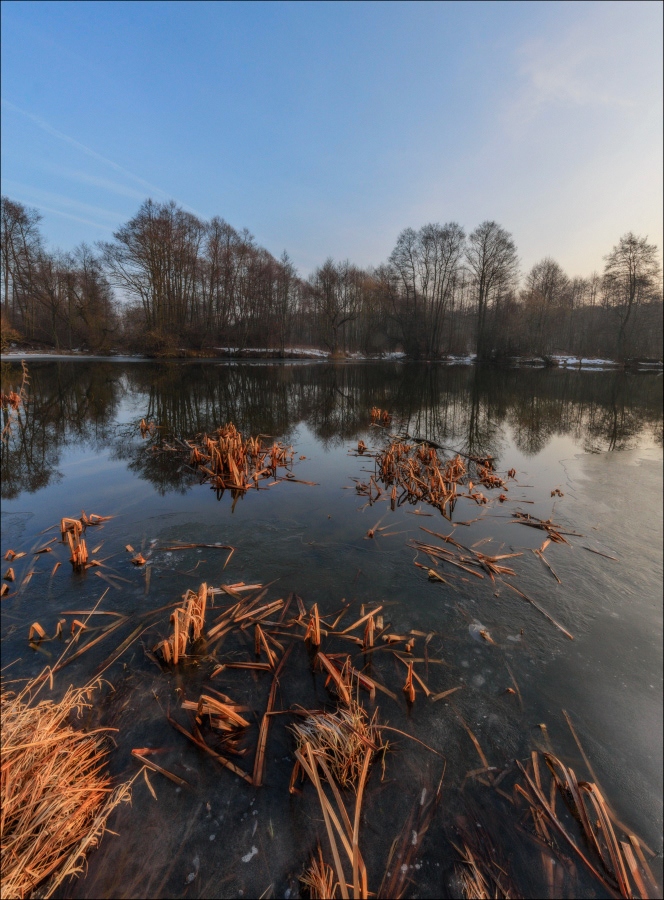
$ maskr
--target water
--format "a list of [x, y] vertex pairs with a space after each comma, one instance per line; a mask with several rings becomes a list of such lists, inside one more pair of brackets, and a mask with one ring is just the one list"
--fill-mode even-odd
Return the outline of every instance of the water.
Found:
[[[589, 777], [561, 711], [568, 711], [603, 790], [621, 819], [658, 854], [652, 864], [661, 882], [662, 814], [662, 519], [662, 377], [652, 374], [528, 370], [496, 371], [396, 364], [64, 362], [33, 362], [26, 419], [2, 448], [2, 553], [39, 548], [58, 531], [41, 533], [63, 517], [87, 512], [115, 517], [85, 537], [116, 583], [73, 573], [60, 543], [36, 558], [30, 553], [14, 564], [18, 579], [2, 602], [2, 657], [16, 677], [36, 675], [64, 649], [58, 641], [30, 650], [26, 632], [37, 620], [51, 636], [63, 611], [90, 609], [108, 587], [102, 608], [131, 616], [129, 623], [75, 661], [56, 678], [55, 695], [70, 683], [85, 684], [146, 612], [164, 606], [201, 583], [272, 582], [269, 600], [295, 591], [326, 615], [351, 602], [346, 624], [359, 617], [361, 604], [381, 602], [394, 632], [434, 632], [427, 652], [442, 663], [415, 666], [434, 693], [461, 686], [449, 699], [427, 703], [421, 690], [410, 714], [399, 690], [406, 670], [386, 650], [375, 653], [374, 674], [399, 695], [398, 703], [378, 693], [381, 720], [414, 736], [446, 757], [443, 799], [409, 877], [408, 896], [459, 896], [454, 841], [458, 830], [478, 820], [523, 894], [539, 896], [539, 850], [506, 822], [511, 813], [502, 797], [465, 774], [482, 766], [460, 718], [473, 730], [490, 764], [500, 768], [544, 745], [542, 722], [557, 754], [582, 777]], [[156, 803], [142, 780], [135, 785], [133, 807], [120, 810], [109, 823], [114, 832], [89, 859], [88, 874], [66, 890], [71, 896], [261, 896], [297, 896], [298, 878], [319, 834], [329, 856], [318, 805], [308, 786], [301, 796], [288, 794], [294, 742], [278, 716], [270, 727], [265, 788], [253, 789], [200, 753], [167, 723], [165, 712], [178, 710], [180, 695], [196, 700], [214, 665], [203, 649], [179, 672], [163, 672], [145, 652], [168, 633], [168, 611], [150, 618], [150, 627], [104, 674], [108, 680], [90, 720], [119, 728], [110, 764], [118, 778], [131, 777], [139, 768], [129, 752], [137, 746], [160, 749], [154, 759], [192, 785], [182, 789], [153, 773]], [[493, 454], [498, 470], [517, 469], [505, 503], [482, 507], [462, 498], [452, 516], [456, 540], [490, 554], [517, 552], [514, 583], [574, 635], [573, 643], [525, 601], [499, 583], [450, 577], [454, 587], [432, 583], [412, 561], [431, 562], [409, 544], [425, 536], [419, 526], [450, 534], [451, 524], [427, 506], [367, 504], [352, 479], [368, 480], [374, 460], [352, 454], [359, 437], [372, 447], [383, 446], [385, 433], [368, 425], [374, 404], [393, 414], [392, 426], [473, 455]], [[162, 433], [189, 437], [232, 420], [244, 434], [268, 434], [295, 446], [295, 476], [317, 486], [283, 483], [233, 502], [200, 485], [176, 454], [159, 452], [158, 438], [140, 438], [140, 418], [158, 423]], [[363, 808], [361, 843], [372, 891], [378, 891], [389, 849], [418, 797], [440, 779], [443, 759], [393, 732], [383, 778], [375, 765]], [[305, 646], [298, 643], [282, 680], [277, 708], [322, 706], [329, 698], [320, 675], [310, 674]], [[269, 677], [229, 669], [212, 684], [261, 716], [267, 699]], [[584, 536], [545, 551], [561, 585], [532, 552], [546, 535], [510, 521], [517, 509], [555, 521]], [[149, 553], [150, 548], [179, 542], [230, 544], [238, 549], [224, 570], [227, 552], [207, 549]], [[217, 659], [246, 658], [252, 647], [230, 642], [214, 650]], [[126, 543], [150, 556], [150, 576], [131, 565]], [[602, 896], [600, 887], [580, 873], [576, 896]], [[19, 380], [17, 367], [4, 363], [3, 389]], [[505, 689], [512, 685], [508, 665], [521, 692], [522, 705]], [[253, 749], [238, 763], [251, 771]], [[486, 627], [495, 644], [477, 635]], [[612, 561], [585, 548], [619, 557]]]

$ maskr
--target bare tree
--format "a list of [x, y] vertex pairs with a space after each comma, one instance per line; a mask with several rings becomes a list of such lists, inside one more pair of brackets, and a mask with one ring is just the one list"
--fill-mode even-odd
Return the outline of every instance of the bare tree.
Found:
[[571, 309], [573, 299], [571, 282], [558, 263], [553, 258], [548, 257], [533, 266], [527, 276], [523, 296], [526, 317], [529, 327], [529, 348], [541, 356], [548, 354], [563, 341], [565, 313]]
[[310, 277], [309, 286], [313, 294], [317, 316], [321, 325], [321, 339], [334, 355], [338, 353], [344, 326], [358, 316], [360, 309], [360, 297], [363, 273], [347, 261], [336, 264], [329, 257], [322, 266], [318, 267]]
[[403, 231], [398, 237], [396, 246], [390, 257], [390, 262], [396, 274], [399, 284], [395, 312], [401, 326], [404, 344], [413, 355], [423, 355], [429, 358], [439, 356], [443, 349], [443, 332], [448, 311], [454, 304], [454, 296], [460, 276], [460, 262], [463, 252], [465, 237], [463, 229], [456, 223], [448, 223], [443, 226], [436, 224], [425, 225], [417, 232], [410, 228]]
[[197, 325], [200, 252], [204, 236], [204, 225], [194, 216], [178, 207], [174, 202], [158, 204], [148, 199], [141, 207], [136, 216], [114, 234], [114, 242], [103, 245], [104, 260], [112, 280], [130, 297], [140, 302], [143, 309], [148, 333], [178, 335]]
[[498, 295], [516, 280], [518, 272], [518, 260], [516, 247], [511, 235], [494, 221], [485, 221], [474, 230], [469, 237], [466, 252], [466, 261], [472, 277], [475, 299], [477, 307], [477, 332], [476, 345], [477, 359], [481, 361], [489, 356], [491, 349], [487, 332], [487, 311]]
[[34, 337], [38, 317], [35, 305], [35, 272], [38, 258], [43, 251], [42, 238], [39, 229], [39, 223], [42, 217], [37, 210], [28, 208], [3, 196], [0, 205], [0, 242], [1, 246], [0, 261], [2, 268], [2, 286], [4, 311], [12, 325], [21, 329], [26, 337]]
[[630, 231], [620, 238], [619, 242], [605, 258], [606, 262], [604, 270], [603, 285], [606, 304], [614, 311], [618, 319], [617, 358], [623, 361], [628, 353], [629, 341], [636, 310], [642, 303], [655, 299], [660, 291], [661, 281], [661, 270], [657, 256], [658, 250], [655, 244], [647, 244], [647, 237], [638, 237]]

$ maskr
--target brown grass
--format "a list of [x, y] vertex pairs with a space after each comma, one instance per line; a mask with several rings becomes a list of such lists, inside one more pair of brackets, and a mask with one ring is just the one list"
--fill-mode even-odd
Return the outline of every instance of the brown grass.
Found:
[[318, 855], [312, 854], [310, 865], [300, 877], [299, 879], [308, 894], [310, 900], [334, 900], [338, 895], [338, 885], [335, 881], [333, 868], [324, 861], [320, 844], [317, 846]]
[[339, 784], [343, 787], [351, 786], [355, 788], [359, 781], [367, 750], [375, 752], [384, 748], [376, 711], [371, 719], [361, 705], [352, 698], [350, 704], [346, 708], [340, 707], [335, 713], [318, 713], [310, 715], [300, 722], [296, 722], [289, 726], [297, 741], [298, 750], [302, 753], [304, 745], [309, 744], [319, 759], [323, 759]]
[[278, 468], [291, 468], [294, 455], [293, 448], [284, 446], [275, 442], [270, 446], [263, 446], [257, 437], [244, 438], [234, 424], [230, 423], [209, 435], [204, 434], [197, 440], [188, 441], [181, 446], [190, 449], [189, 466], [198, 471], [203, 481], [207, 481], [220, 493], [229, 488], [235, 497], [252, 488], [257, 489], [261, 478], [278, 479]]
[[169, 638], [160, 642], [153, 648], [153, 652], [160, 652], [165, 662], [177, 665], [180, 660], [185, 657], [189, 640], [198, 641], [204, 627], [208, 591], [207, 586], [204, 582], [199, 588], [198, 593], [189, 589], [183, 597], [183, 608], [178, 608], [171, 614], [171, 622], [173, 626], [173, 632]]
[[73, 727], [71, 719], [91, 705], [89, 699], [99, 682], [82, 689], [70, 688], [59, 703], [48, 700], [35, 701], [37, 691], [34, 680], [18, 694], [2, 688], [0, 700], [2, 713], [2, 754], [0, 836], [2, 846], [1, 891], [3, 898], [25, 898], [49, 878], [43, 897], [50, 897], [64, 880], [82, 871], [86, 853], [98, 844], [105, 830], [108, 814], [122, 801], [130, 799], [130, 782], [114, 789], [105, 768], [107, 750], [101, 730], [86, 733]]
[[28, 402], [29, 373], [25, 361], [21, 361], [22, 371], [22, 380], [17, 392], [10, 388], [9, 393], [0, 392], [0, 406], [3, 414], [4, 424], [2, 431], [2, 441], [8, 440], [12, 430], [13, 425], [19, 421], [20, 417], [20, 408]]

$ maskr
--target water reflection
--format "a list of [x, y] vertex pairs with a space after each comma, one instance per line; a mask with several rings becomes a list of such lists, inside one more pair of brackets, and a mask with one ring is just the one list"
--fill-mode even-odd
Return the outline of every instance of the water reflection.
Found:
[[[23, 492], [36, 492], [60, 476], [57, 470], [63, 449], [68, 446], [83, 443], [101, 452], [113, 439], [113, 425], [123, 391], [121, 372], [111, 364], [97, 363], [80, 366], [70, 363], [34, 364], [30, 366], [29, 402], [19, 410], [7, 440], [2, 442], [1, 455], [2, 499], [15, 498]], [[3, 392], [20, 383], [20, 367], [3, 362], [1, 378]]]
[[[127, 462], [128, 468], [163, 492], [186, 490], [197, 480], [170, 455], [148, 451], [134, 424], [143, 417], [160, 425], [160, 433], [189, 436], [232, 421], [244, 432], [289, 438], [299, 423], [305, 423], [324, 446], [334, 446], [367, 434], [370, 407], [376, 405], [393, 413], [393, 426], [470, 454], [500, 456], [509, 430], [517, 447], [526, 455], [538, 454], [555, 435], [568, 435], [586, 451], [608, 451], [632, 448], [644, 437], [662, 444], [662, 378], [651, 373], [579, 372], [560, 370], [485, 370], [428, 365], [374, 364], [310, 365], [257, 364], [227, 365], [193, 364], [134, 364], [66, 361], [31, 364], [30, 400], [2, 448], [2, 498], [15, 498], [22, 492], [36, 492], [57, 478], [61, 453], [69, 445], [83, 445]], [[4, 363], [2, 369], [3, 391], [20, 381], [20, 366]]]

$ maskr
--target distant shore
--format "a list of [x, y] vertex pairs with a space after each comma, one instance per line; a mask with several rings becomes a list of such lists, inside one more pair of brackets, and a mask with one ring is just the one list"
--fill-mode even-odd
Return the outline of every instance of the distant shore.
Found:
[[[266, 348], [239, 348], [223, 347], [198, 351], [183, 349], [160, 355], [149, 355], [116, 351], [102, 353], [79, 349], [61, 350], [15, 345], [0, 354], [1, 361], [15, 361], [23, 359], [46, 360], [75, 360], [79, 359], [122, 362], [187, 360], [192, 361], [220, 361], [243, 360], [331, 362], [337, 363], [365, 361], [378, 362], [382, 361], [403, 362], [415, 361], [402, 352], [392, 352], [379, 355], [370, 355], [359, 353], [332, 353], [325, 350], [306, 348], [287, 348], [283, 351]], [[662, 360], [646, 359], [636, 359], [621, 363], [610, 359], [559, 354], [548, 356], [516, 356], [490, 360], [489, 364], [511, 367], [546, 367], [574, 369], [581, 369], [585, 371], [619, 369], [662, 370], [664, 366]], [[454, 366], [477, 364], [475, 354], [462, 355], [450, 355], [434, 359], [421, 359], [416, 361]]]

